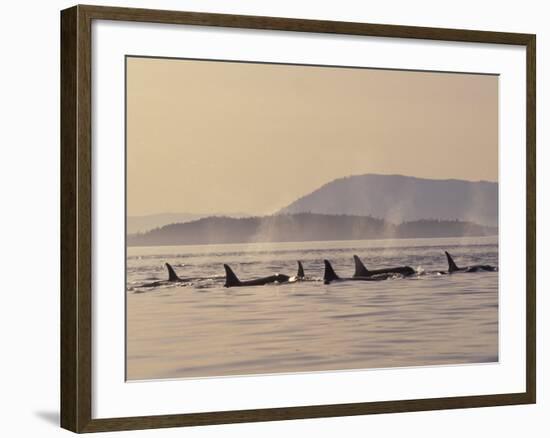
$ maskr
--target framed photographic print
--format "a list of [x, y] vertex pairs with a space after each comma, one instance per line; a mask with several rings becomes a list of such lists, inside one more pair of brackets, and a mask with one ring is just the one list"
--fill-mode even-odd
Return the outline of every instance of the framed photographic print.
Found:
[[84, 6], [76, 6], [61, 12], [61, 217], [61, 425], [75, 433], [535, 403], [535, 35], [282, 18]]

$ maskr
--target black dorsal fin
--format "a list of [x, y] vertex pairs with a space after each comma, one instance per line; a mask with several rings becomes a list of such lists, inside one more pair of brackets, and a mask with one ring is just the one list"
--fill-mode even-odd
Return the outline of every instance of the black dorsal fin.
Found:
[[371, 275], [366, 267], [357, 255], [354, 255], [355, 269], [354, 277], [367, 277]]
[[450, 254], [446, 251], [445, 252], [448, 263], [448, 272], [454, 272], [460, 270], [458, 267], [455, 263]]
[[338, 278], [340, 277], [336, 274], [328, 260], [324, 260], [325, 269], [324, 274], [324, 281], [327, 282], [340, 279]]
[[298, 265], [297, 278], [299, 278], [303, 279], [305, 276], [303, 267], [301, 262], [299, 261], [297, 261]]
[[168, 281], [172, 282], [181, 281], [181, 280], [173, 268], [169, 263], [165, 263], [165, 265], [168, 271], [168, 275], [169, 275]]
[[224, 286], [227, 287], [231, 287], [238, 286], [242, 283], [240, 281], [231, 268], [226, 264], [224, 264], [224, 266], [226, 273], [226, 282]]

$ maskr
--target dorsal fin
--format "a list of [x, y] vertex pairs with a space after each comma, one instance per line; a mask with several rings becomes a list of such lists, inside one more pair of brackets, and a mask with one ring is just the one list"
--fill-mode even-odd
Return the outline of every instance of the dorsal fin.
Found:
[[168, 281], [173, 282], [177, 281], [181, 281], [181, 280], [173, 268], [169, 263], [165, 263], [165, 265], [168, 271], [168, 275], [169, 275]]
[[297, 278], [299, 278], [303, 279], [305, 276], [303, 267], [301, 262], [299, 261], [297, 261], [298, 265]]
[[448, 272], [454, 272], [459, 270], [458, 266], [455, 263], [450, 254], [446, 251], [445, 252], [448, 263]]
[[226, 273], [226, 281], [224, 286], [227, 287], [231, 287], [238, 286], [242, 283], [240, 281], [231, 268], [226, 264], [224, 264], [224, 266]]
[[324, 274], [324, 282], [328, 282], [339, 279], [339, 276], [336, 274], [328, 260], [324, 260], [325, 269]]
[[368, 277], [370, 274], [368, 270], [360, 259], [357, 255], [354, 255], [355, 269], [354, 277]]

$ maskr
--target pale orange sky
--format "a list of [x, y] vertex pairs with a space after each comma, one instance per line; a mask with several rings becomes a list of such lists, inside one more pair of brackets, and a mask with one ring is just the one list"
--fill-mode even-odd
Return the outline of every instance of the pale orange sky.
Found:
[[127, 215], [141, 215], [169, 212], [270, 214], [336, 178], [364, 173], [401, 174], [419, 177], [498, 181], [498, 76], [221, 62], [140, 58], [127, 58]]

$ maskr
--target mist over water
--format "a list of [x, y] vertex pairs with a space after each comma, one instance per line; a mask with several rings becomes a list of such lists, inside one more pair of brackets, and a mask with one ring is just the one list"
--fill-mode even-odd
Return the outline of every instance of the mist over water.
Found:
[[[128, 247], [127, 259], [127, 376], [129, 380], [142, 379], [196, 377], [392, 367], [498, 362], [498, 272], [461, 273], [450, 275], [439, 275], [448, 268], [443, 250], [450, 251], [458, 265], [489, 264], [498, 267], [498, 237], [474, 238], [455, 238], [209, 245], [161, 247]], [[351, 277], [354, 271], [353, 254], [359, 255], [369, 269], [406, 265], [413, 267], [418, 274], [407, 278], [397, 277], [379, 282], [345, 282], [323, 285], [323, 259], [329, 259], [340, 277]], [[296, 275], [297, 259], [302, 262], [309, 281], [240, 288], [223, 288], [225, 278], [223, 264], [228, 263], [242, 281], [278, 273]], [[164, 262], [171, 263], [181, 278], [190, 278], [190, 282], [143, 287], [147, 283], [168, 279]]]

